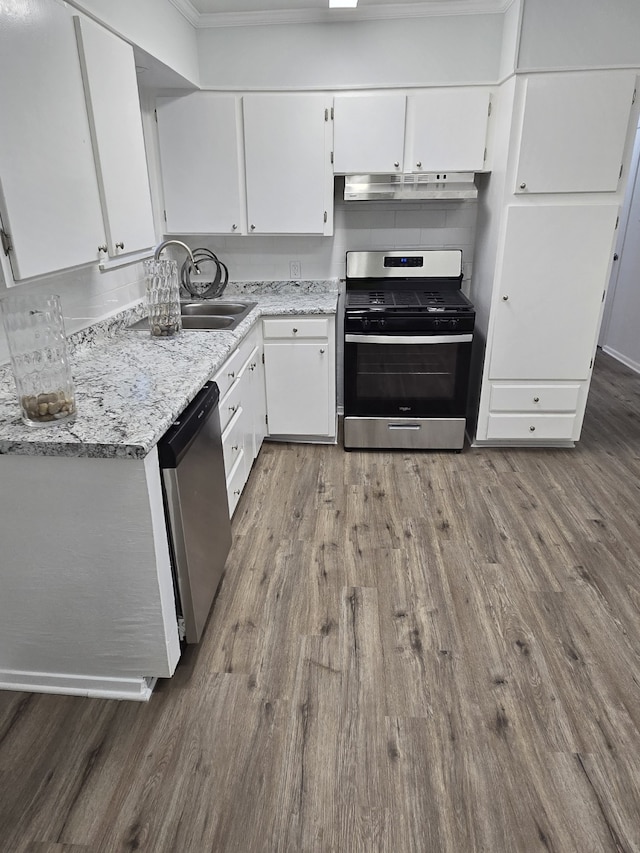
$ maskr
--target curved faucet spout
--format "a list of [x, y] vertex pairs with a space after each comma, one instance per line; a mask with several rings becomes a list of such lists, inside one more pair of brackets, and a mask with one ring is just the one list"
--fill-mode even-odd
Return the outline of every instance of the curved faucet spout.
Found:
[[158, 260], [162, 251], [166, 246], [175, 244], [181, 246], [187, 252], [195, 271], [198, 272], [198, 268], [196, 264], [191, 250], [184, 242], [173, 239], [169, 239], [159, 243], [154, 252], [154, 259]]

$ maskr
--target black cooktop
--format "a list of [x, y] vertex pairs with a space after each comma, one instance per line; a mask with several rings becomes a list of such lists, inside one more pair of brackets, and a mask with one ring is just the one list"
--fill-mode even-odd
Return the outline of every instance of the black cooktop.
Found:
[[473, 310], [472, 304], [459, 289], [442, 290], [420, 289], [411, 290], [399, 289], [389, 289], [388, 283], [385, 289], [368, 289], [348, 290], [346, 296], [346, 307], [348, 312], [356, 312], [374, 310], [387, 310], [395, 312], [406, 310], [413, 312], [455, 312], [459, 311], [463, 313]]

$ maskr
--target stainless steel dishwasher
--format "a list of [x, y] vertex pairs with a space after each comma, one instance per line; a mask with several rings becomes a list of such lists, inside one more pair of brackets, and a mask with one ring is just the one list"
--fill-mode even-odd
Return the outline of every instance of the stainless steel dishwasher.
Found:
[[183, 617], [186, 643], [197, 643], [200, 639], [218, 587], [232, 541], [218, 407], [219, 391], [215, 382], [209, 382], [179, 417], [158, 444], [165, 510], [168, 528], [179, 616]]

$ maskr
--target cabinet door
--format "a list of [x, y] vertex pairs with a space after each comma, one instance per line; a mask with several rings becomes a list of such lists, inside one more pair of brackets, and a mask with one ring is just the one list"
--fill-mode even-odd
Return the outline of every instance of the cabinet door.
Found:
[[98, 248], [104, 241], [104, 230], [80, 67], [72, 19], [64, 5], [44, 0], [31, 0], [28, 14], [0, 14], [0, 111], [2, 123], [0, 138], [0, 177], [3, 200], [2, 218], [4, 229], [10, 233], [13, 247], [10, 257], [14, 278], [22, 279], [95, 261], [99, 256]]
[[157, 113], [162, 181], [166, 214], [165, 232], [169, 234], [189, 234], [210, 233], [229, 234], [242, 232], [240, 177], [240, 155], [236, 97], [208, 92], [198, 92], [180, 97], [163, 97], [157, 99]]
[[390, 174], [403, 171], [405, 129], [406, 95], [397, 93], [388, 94], [338, 95], [334, 98], [334, 173], [339, 174]]
[[243, 97], [247, 212], [250, 233], [326, 234], [332, 231], [329, 215], [333, 194], [333, 179], [330, 167], [329, 151], [326, 145], [327, 127], [331, 102], [322, 94], [285, 94], [281, 95], [251, 95]]
[[330, 419], [330, 413], [333, 409], [330, 399], [330, 380], [328, 346], [326, 342], [289, 341], [284, 340], [264, 343], [266, 386], [266, 394], [269, 435], [328, 435], [333, 433], [334, 426]]
[[515, 191], [528, 193], [561, 192], [614, 191], [618, 185], [635, 84], [635, 72], [587, 72], [581, 73], [545, 74], [533, 76], [526, 81], [524, 113]]
[[513, 206], [508, 209], [503, 261], [494, 313], [494, 327], [491, 341], [490, 379], [576, 380], [588, 378], [611, 256], [618, 205], [545, 205], [532, 207]]
[[418, 93], [409, 96], [407, 123], [407, 143], [404, 169], [408, 172], [479, 171], [484, 167], [489, 101], [489, 91], [481, 89], [463, 89], [449, 88]]
[[75, 17], [75, 23], [85, 84], [85, 90], [107, 235], [109, 256], [150, 248], [155, 242], [155, 234], [134, 57], [132, 47], [100, 26], [86, 19]]

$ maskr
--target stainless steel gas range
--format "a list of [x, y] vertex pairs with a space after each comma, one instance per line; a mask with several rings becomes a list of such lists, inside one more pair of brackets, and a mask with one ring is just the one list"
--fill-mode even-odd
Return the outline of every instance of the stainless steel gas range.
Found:
[[345, 351], [344, 393], [345, 397], [344, 443], [345, 449], [366, 448], [462, 449], [464, 442], [469, 372], [475, 315], [474, 306], [461, 291], [462, 273], [462, 251], [456, 250], [394, 251], [348, 252], [346, 262]]

